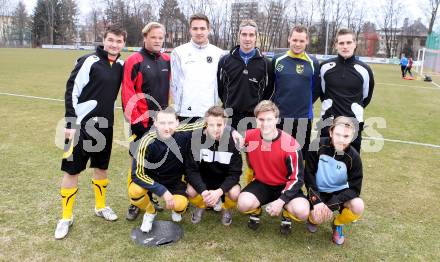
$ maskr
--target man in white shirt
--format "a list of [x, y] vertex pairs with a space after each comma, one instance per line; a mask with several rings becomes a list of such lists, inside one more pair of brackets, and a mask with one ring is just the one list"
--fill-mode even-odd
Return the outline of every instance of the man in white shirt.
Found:
[[202, 14], [195, 14], [190, 17], [190, 27], [191, 41], [174, 49], [171, 55], [171, 90], [177, 113], [180, 121], [189, 120], [192, 122], [203, 117], [205, 112], [212, 106], [218, 104], [219, 100], [217, 88], [217, 80], [216, 76], [218, 63], [224, 52], [223, 50], [209, 43], [208, 36], [211, 29], [208, 17]]

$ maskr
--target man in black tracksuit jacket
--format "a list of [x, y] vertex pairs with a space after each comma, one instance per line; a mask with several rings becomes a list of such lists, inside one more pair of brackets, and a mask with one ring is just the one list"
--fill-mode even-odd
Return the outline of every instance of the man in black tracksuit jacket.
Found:
[[197, 207], [192, 216], [192, 223], [196, 224], [201, 221], [202, 214], [206, 207], [215, 205], [224, 194], [223, 212], [222, 223], [229, 226], [232, 221], [231, 208], [235, 207], [240, 190], [239, 181], [242, 168], [242, 159], [240, 153], [237, 149], [232, 134], [232, 130], [225, 126], [226, 119], [224, 109], [218, 106], [213, 106], [207, 112], [205, 116], [206, 127], [202, 130], [197, 130], [193, 132], [192, 150], [187, 152], [186, 161], [186, 169], [187, 179], [189, 183], [187, 191], [191, 203]]
[[355, 36], [351, 30], [345, 29], [341, 29], [337, 35], [336, 49], [338, 50], [338, 57], [330, 59], [322, 63], [320, 68], [321, 84], [321, 99], [322, 103], [321, 118], [324, 122], [321, 132], [321, 137], [328, 137], [328, 127], [331, 123], [331, 120], [327, 122], [326, 119], [331, 119], [335, 118], [339, 116], [345, 116], [355, 118], [355, 123], [359, 125], [357, 136], [351, 145], [359, 152], [361, 147], [361, 133], [363, 129], [364, 121], [364, 110], [370, 102], [372, 97], [374, 86], [374, 77], [371, 69], [367, 64], [358, 60], [354, 55], [354, 51], [356, 47]]
[[229, 108], [233, 108], [232, 122], [231, 126], [239, 131], [250, 128], [249, 124], [246, 128], [237, 128], [239, 120], [248, 117], [250, 120], [254, 118], [253, 111], [256, 105], [263, 100], [269, 99], [273, 91], [273, 73], [272, 66], [269, 60], [262, 55], [260, 50], [255, 47], [257, 35], [257, 28], [255, 22], [251, 20], [244, 20], [240, 25], [239, 38], [241, 44], [231, 49], [230, 53], [222, 57], [219, 62], [217, 74], [218, 88], [218, 93], [225, 109]]
[[111, 208], [106, 205], [106, 195], [108, 183], [107, 171], [109, 166], [111, 154], [113, 137], [114, 111], [115, 101], [118, 95], [122, 78], [123, 68], [123, 62], [120, 58], [120, 53], [125, 44], [127, 33], [117, 26], [111, 26], [104, 32], [103, 45], [96, 48], [96, 52], [82, 56], [76, 61], [76, 65], [71, 73], [66, 85], [65, 98], [65, 109], [66, 127], [64, 131], [65, 141], [65, 149], [60, 169], [65, 172], [61, 183], [62, 217], [58, 222], [55, 232], [55, 239], [62, 239], [67, 236], [73, 221], [73, 208], [78, 190], [78, 178], [80, 173], [85, 170], [90, 159], [90, 168], [94, 168], [92, 182], [95, 195], [95, 215], [110, 221], [116, 220], [117, 216]]

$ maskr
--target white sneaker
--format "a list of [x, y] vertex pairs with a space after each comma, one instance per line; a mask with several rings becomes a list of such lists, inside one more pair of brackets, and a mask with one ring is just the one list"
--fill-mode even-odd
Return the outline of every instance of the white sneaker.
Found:
[[219, 199], [215, 206], [213, 208], [214, 211], [218, 212], [222, 211], [222, 203], [221, 199]]
[[110, 221], [114, 221], [118, 219], [118, 217], [115, 213], [111, 208], [107, 206], [107, 207], [100, 209], [99, 210], [95, 208], [95, 214], [99, 217], [103, 217], [105, 220]]
[[182, 215], [178, 213], [177, 213], [173, 210], [171, 214], [172, 221], [176, 222], [180, 222], [182, 219]]
[[147, 232], [151, 231], [152, 227], [156, 214], [157, 213], [153, 214], [145, 213], [143, 217], [143, 221], [141, 226], [140, 229], [141, 231], [146, 233]]
[[65, 238], [69, 231], [70, 226], [73, 224], [73, 216], [72, 219], [60, 219], [57, 224], [57, 226], [55, 232], [55, 239], [61, 239]]

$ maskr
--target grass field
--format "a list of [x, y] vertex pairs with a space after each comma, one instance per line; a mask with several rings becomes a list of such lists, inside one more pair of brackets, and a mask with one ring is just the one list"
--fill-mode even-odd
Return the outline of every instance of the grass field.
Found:
[[[127, 149], [119, 143], [114, 144], [109, 173], [110, 179], [108, 202], [120, 217], [115, 223], [105, 222], [93, 214], [94, 199], [90, 181], [91, 171], [87, 170], [80, 176], [79, 191], [74, 211], [75, 223], [68, 237], [62, 241], [53, 240], [54, 229], [61, 212], [59, 192], [61, 177], [60, 164], [62, 150], [55, 146], [56, 127], [64, 114], [64, 102], [9, 96], [3, 93], [9, 93], [63, 99], [66, 80], [72, 68], [75, 58], [85, 52], [32, 49], [0, 49], [0, 188], [0, 261], [22, 261], [87, 260], [94, 261], [115, 260], [194, 261], [291, 261], [295, 258], [308, 261], [438, 261], [440, 257], [440, 148], [385, 141], [382, 149], [377, 152], [363, 152], [364, 176], [362, 196], [367, 206], [363, 218], [351, 226], [344, 246], [334, 246], [330, 240], [331, 229], [329, 225], [324, 226], [315, 234], [307, 233], [304, 224], [295, 224], [292, 233], [287, 238], [278, 234], [279, 220], [263, 215], [261, 228], [256, 232], [248, 230], [246, 224], [247, 218], [235, 212], [233, 224], [227, 228], [221, 225], [217, 214], [208, 212], [199, 226], [191, 225], [189, 212], [185, 215], [182, 225], [185, 233], [184, 238], [175, 245], [159, 248], [143, 248], [132, 244], [129, 235], [132, 228], [141, 225], [141, 216], [134, 222], [127, 222], [124, 218], [128, 202], [126, 191], [126, 172], [128, 165]], [[380, 117], [386, 120], [386, 129], [371, 125], [366, 129], [366, 135], [379, 132], [384, 138], [430, 144], [440, 145], [440, 88], [421, 81], [406, 81], [399, 78], [400, 67], [384, 65], [373, 65], [376, 81], [375, 92], [365, 118]], [[115, 127], [115, 140], [125, 141], [122, 111], [117, 109]], [[169, 213], [165, 212], [160, 218], [169, 219]]]

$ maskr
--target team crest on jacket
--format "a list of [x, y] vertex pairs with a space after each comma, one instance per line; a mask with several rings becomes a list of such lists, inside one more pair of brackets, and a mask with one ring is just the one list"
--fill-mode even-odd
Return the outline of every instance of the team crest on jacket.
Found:
[[296, 72], [299, 74], [303, 74], [304, 72], [304, 65], [296, 65]]
[[276, 70], [279, 72], [281, 72], [283, 70], [284, 66], [285, 65], [279, 64], [276, 66]]
[[212, 63], [213, 59], [211, 56], [208, 56], [207, 58], [207, 62], [210, 63]]

